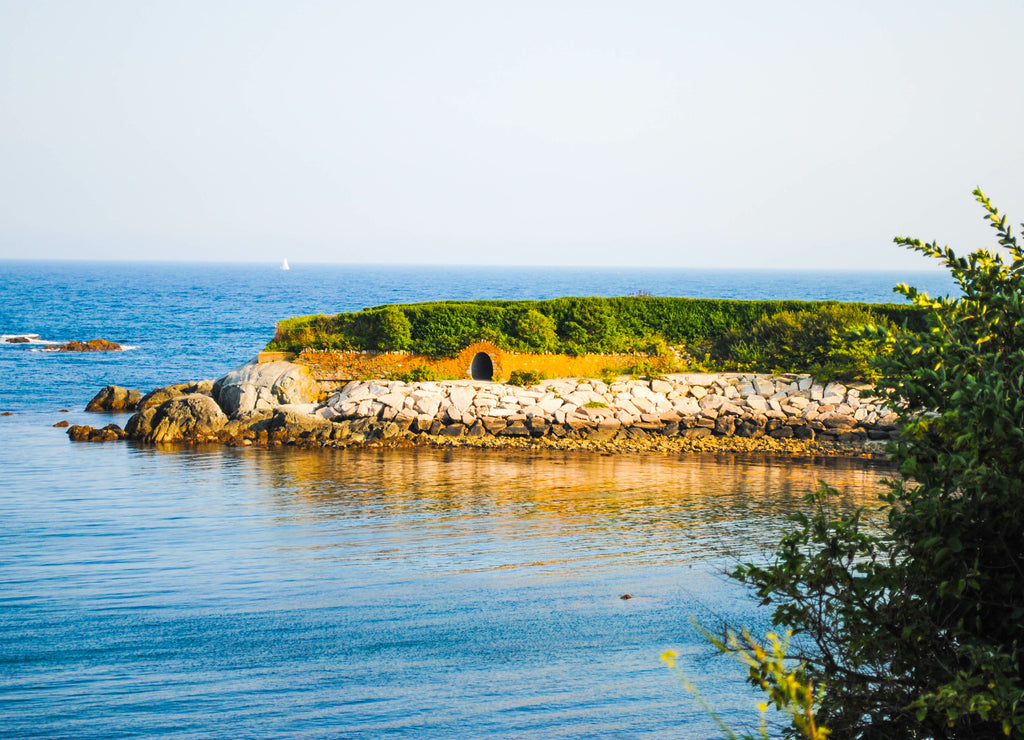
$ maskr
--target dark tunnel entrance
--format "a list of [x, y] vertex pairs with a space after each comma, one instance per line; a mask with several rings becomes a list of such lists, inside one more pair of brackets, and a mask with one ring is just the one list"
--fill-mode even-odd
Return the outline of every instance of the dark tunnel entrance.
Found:
[[470, 370], [472, 379], [489, 381], [493, 380], [494, 369], [492, 360], [488, 354], [484, 352], [479, 352], [473, 358]]

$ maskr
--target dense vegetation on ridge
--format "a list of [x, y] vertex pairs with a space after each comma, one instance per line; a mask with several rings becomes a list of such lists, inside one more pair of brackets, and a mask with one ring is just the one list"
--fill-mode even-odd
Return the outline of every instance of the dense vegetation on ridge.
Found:
[[792, 301], [751, 301], [642, 296], [621, 297], [567, 297], [544, 301], [449, 301], [383, 306], [329, 316], [303, 316], [279, 322], [277, 338], [266, 349], [298, 352], [304, 349], [407, 351], [432, 357], [450, 357], [476, 341], [489, 341], [507, 351], [577, 355], [631, 353], [664, 356], [673, 352], [723, 368], [819, 372], [848, 377], [861, 377], [877, 348], [867, 341], [848, 339], [849, 330], [866, 325], [924, 327], [921, 310], [910, 305]]

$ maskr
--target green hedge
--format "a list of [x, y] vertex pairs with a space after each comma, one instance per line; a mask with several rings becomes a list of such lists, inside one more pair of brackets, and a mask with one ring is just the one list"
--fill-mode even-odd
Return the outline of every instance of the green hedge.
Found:
[[847, 315], [916, 330], [923, 328], [923, 312], [910, 305], [791, 301], [752, 301], [636, 296], [630, 297], [566, 297], [545, 301], [449, 301], [383, 306], [330, 316], [304, 316], [283, 321], [278, 325], [280, 341], [271, 342], [266, 349], [298, 352], [305, 348], [348, 350], [406, 350], [433, 357], [450, 357], [475, 341], [487, 340], [508, 351], [576, 354], [643, 352], [662, 355], [669, 345], [725, 365], [742, 361], [758, 370], [793, 369], [793, 359], [784, 352], [792, 347], [752, 354], [742, 341], [764, 341], [778, 333], [769, 331], [772, 316], [785, 315], [787, 324], [814, 328], [816, 315]]

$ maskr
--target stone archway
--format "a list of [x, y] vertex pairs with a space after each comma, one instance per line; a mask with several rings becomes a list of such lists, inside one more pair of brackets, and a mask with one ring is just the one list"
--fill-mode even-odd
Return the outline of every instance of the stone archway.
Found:
[[494, 368], [493, 361], [487, 352], [477, 352], [473, 357], [470, 369], [470, 373], [473, 380], [493, 381], [494, 376]]

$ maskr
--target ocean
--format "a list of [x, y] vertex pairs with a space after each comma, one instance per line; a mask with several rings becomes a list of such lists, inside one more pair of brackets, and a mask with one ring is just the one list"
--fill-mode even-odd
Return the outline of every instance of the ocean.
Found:
[[807, 491], [823, 478], [843, 489], [851, 502], [872, 503], [884, 464], [830, 459], [785, 462], [749, 456], [614, 456], [496, 451], [382, 450], [318, 451], [149, 447], [132, 443], [72, 444], [54, 422], [105, 424], [106, 417], [83, 413], [84, 403], [109, 382], [140, 389], [220, 375], [252, 358], [272, 336], [275, 321], [295, 315], [349, 311], [385, 303], [448, 299], [503, 299], [636, 293], [706, 297], [895, 301], [891, 286], [905, 281], [941, 295], [955, 290], [945, 274], [294, 265], [287, 273], [272, 265], [2, 261], [0, 265], [0, 336], [34, 334], [47, 341], [105, 338], [128, 346], [124, 353], [56, 354], [32, 345], [0, 343], [0, 494], [0, 723], [10, 737], [659, 737], [714, 738], [721, 732], [657, 658], [669, 647], [682, 655], [679, 664], [725, 718], [739, 727], [756, 720], [757, 695], [743, 684], [744, 669], [706, 646], [691, 619], [714, 628], [724, 621], [765, 629], [769, 615], [723, 573], [740, 560], [763, 557]]

